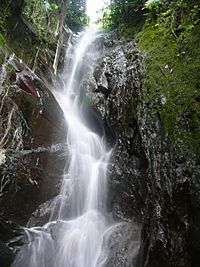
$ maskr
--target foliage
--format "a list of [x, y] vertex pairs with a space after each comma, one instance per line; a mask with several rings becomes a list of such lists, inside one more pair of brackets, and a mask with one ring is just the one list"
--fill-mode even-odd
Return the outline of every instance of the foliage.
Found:
[[73, 30], [78, 30], [82, 27], [88, 24], [89, 20], [89, 18], [86, 13], [86, 0], [70, 0], [69, 3], [66, 20], [67, 25]]
[[25, 5], [23, 11], [23, 15], [34, 27], [36, 33], [40, 38], [44, 38], [49, 34], [51, 34], [55, 32], [58, 18], [58, 11], [59, 5], [56, 3], [51, 1], [35, 0], [25, 0]]
[[[2, 47], [11, 53], [15, 53], [19, 57], [27, 64], [32, 68], [36, 61], [40, 56], [41, 61], [48, 60], [49, 64], [50, 62], [49, 58], [51, 57], [53, 48], [55, 43], [54, 32], [53, 26], [49, 24], [47, 28], [47, 20], [48, 12], [50, 12], [51, 18], [56, 24], [58, 20], [58, 14], [51, 15], [53, 11], [54, 13], [55, 6], [53, 5], [53, 1], [48, 0], [51, 5], [46, 7], [46, 11], [44, 5], [45, 1], [39, 0], [40, 1], [32, 0], [11, 0], [9, 1], [3, 1], [3, 3], [0, 7], [0, 30], [2, 37], [5, 42]], [[40, 52], [38, 58], [38, 51]]]
[[0, 34], [0, 48], [5, 47], [6, 44], [5, 39], [1, 33]]
[[[157, 1], [150, 2], [152, 3], [146, 5], [148, 11], [147, 15], [148, 21], [155, 20], [153, 21], [157, 20], [157, 24], [165, 22], [164, 23], [171, 28], [172, 31], [177, 29], [176, 28], [183, 22], [188, 25], [186, 26], [188, 30], [190, 30], [194, 28], [196, 24], [198, 24], [200, 20], [198, 16], [200, 12], [200, 6], [194, 1], [176, 0], [178, 1], [163, 1], [157, 0]], [[188, 17], [188, 13], [189, 11], [189, 15]]]
[[87, 23], [88, 19], [86, 15], [86, 0], [9, 0], [11, 1], [2, 0], [0, 7], [0, 46], [13, 53], [13, 52], [32, 68], [37, 65], [41, 68], [43, 68], [46, 61], [51, 67], [54, 58], [57, 40], [60, 37], [59, 34], [63, 24], [69, 23], [72, 29], [78, 29], [82, 25]]
[[143, 89], [143, 101], [147, 102], [152, 113], [156, 113], [160, 115], [161, 121], [167, 134], [170, 138], [182, 140], [200, 156], [200, 143], [199, 139], [200, 133], [200, 85], [199, 81], [200, 63], [200, 45], [199, 41], [200, 23], [199, 19], [200, 11], [198, 4], [194, 0], [192, 4], [186, 1], [167, 2], [168, 4], [157, 1], [148, 6], [150, 12], [147, 17], [147, 20], [142, 30], [137, 37], [139, 47], [143, 50], [148, 51], [148, 55], [145, 60], [147, 71], [147, 76], [144, 82]]
[[23, 13], [24, 17], [34, 26], [35, 30], [40, 37], [44, 38], [48, 37], [53, 38], [54, 32], [55, 34], [59, 16], [60, 11], [61, 13], [62, 5], [67, 5], [66, 11], [67, 9], [66, 16], [66, 22], [69, 27], [73, 29], [76, 29], [88, 24], [88, 18], [86, 14], [86, 0], [78, 0], [62, 1], [56, 0], [25, 0], [25, 7]]
[[106, 7], [103, 13], [102, 19], [102, 24], [104, 28], [107, 28], [118, 27], [122, 25], [128, 26], [140, 24], [141, 21], [143, 21], [143, 15], [144, 11], [143, 7], [145, 2], [144, 0], [111, 0], [110, 5]]

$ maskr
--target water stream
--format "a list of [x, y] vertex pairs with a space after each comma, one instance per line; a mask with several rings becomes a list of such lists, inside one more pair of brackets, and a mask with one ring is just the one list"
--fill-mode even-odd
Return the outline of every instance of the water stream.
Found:
[[103, 139], [93, 132], [85, 125], [81, 107], [82, 90], [81, 83], [93, 69], [91, 68], [102, 51], [98, 51], [95, 41], [100, 34], [94, 29], [88, 29], [77, 38], [75, 45], [68, 47], [66, 54], [66, 59], [64, 71], [62, 77], [64, 84], [62, 90], [55, 91], [54, 94], [64, 112], [68, 127], [67, 144], [70, 156], [66, 164], [66, 168], [63, 178], [60, 194], [56, 199], [51, 214], [50, 222], [42, 227], [26, 228], [27, 244], [24, 245], [19, 252], [12, 267], [92, 267], [103, 266], [102, 260], [100, 256], [104, 233], [112, 227], [106, 209], [107, 168], [111, 152], [107, 150]]

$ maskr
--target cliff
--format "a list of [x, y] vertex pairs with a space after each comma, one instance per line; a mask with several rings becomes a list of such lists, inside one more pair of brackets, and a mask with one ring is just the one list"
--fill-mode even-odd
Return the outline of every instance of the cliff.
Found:
[[[140, 34], [137, 43], [120, 38], [116, 31], [109, 33], [99, 40], [99, 45], [103, 46], [104, 52], [98, 61], [92, 77], [88, 77], [85, 85], [87, 88], [85, 109], [90, 127], [105, 139], [109, 147], [114, 147], [109, 172], [109, 194], [108, 207], [115, 220], [128, 222], [127, 226], [119, 226], [112, 235], [105, 238], [105, 247], [110, 250], [110, 255], [106, 267], [123, 266], [149, 266], [181, 267], [198, 266], [199, 244], [199, 213], [199, 173], [200, 175], [198, 142], [199, 124], [198, 110], [199, 104], [199, 85], [196, 79], [199, 68], [197, 54], [190, 51], [185, 55], [184, 50], [171, 49], [171, 42], [161, 38], [166, 29], [159, 29], [158, 44], [154, 43], [154, 37], [146, 42], [151, 33], [158, 37], [158, 29], [148, 25]], [[56, 79], [52, 72], [52, 65], [55, 49], [48, 48], [50, 53], [45, 54], [45, 44], [38, 55], [38, 45], [42, 43], [35, 37], [34, 33], [21, 18], [14, 33], [18, 36], [19, 31], [26, 39], [25, 46], [12, 35], [0, 34], [0, 60], [1, 64], [0, 75], [1, 123], [0, 142], [0, 217], [0, 260], [1, 266], [9, 266], [14, 254], [5, 244], [11, 247], [22, 244], [20, 240], [10, 243], [11, 239], [21, 234], [20, 226], [42, 224], [48, 220], [48, 201], [57, 195], [66, 160], [66, 139], [67, 129], [62, 111], [51, 92], [51, 78]], [[180, 64], [185, 64], [189, 67], [184, 69], [184, 74], [179, 68]], [[17, 25], [8, 25], [8, 33], [12, 33], [11, 29]], [[195, 47], [199, 40], [193, 38]], [[187, 41], [184, 49], [189, 49]], [[12, 43], [13, 37], [18, 45]], [[157, 45], [162, 52], [158, 54]], [[11, 56], [14, 51], [17, 56]], [[21, 57], [27, 64], [23, 63]]]

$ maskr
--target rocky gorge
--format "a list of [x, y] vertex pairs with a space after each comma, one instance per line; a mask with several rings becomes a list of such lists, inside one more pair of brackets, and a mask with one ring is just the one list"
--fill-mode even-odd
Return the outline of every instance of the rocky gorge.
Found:
[[[151, 97], [148, 98], [148, 89], [143, 84], [146, 73], [144, 60], [148, 55], [138, 50], [134, 43], [121, 40], [116, 41], [118, 36], [113, 37], [105, 44], [109, 51], [105, 56], [97, 69], [101, 76], [97, 78], [98, 90], [94, 98], [106, 124], [111, 126], [113, 134], [112, 140], [116, 137], [117, 143], [114, 152], [114, 159], [111, 170], [110, 181], [111, 210], [115, 218], [123, 220], [129, 220], [140, 225], [141, 229], [141, 244], [136, 266], [198, 266], [198, 213], [199, 161], [197, 156], [185, 147], [184, 143], [180, 139], [172, 140], [165, 130], [159, 114], [152, 110]], [[112, 266], [127, 266], [118, 264]]]
[[[163, 127], [160, 115], [152, 110], [153, 100], [149, 97], [148, 89], [143, 83], [146, 77], [145, 60], [149, 53], [139, 51], [134, 41], [128, 41], [118, 36], [117, 31], [113, 31], [98, 40], [98, 45], [103, 46], [103, 54], [98, 60], [92, 76], [83, 82], [83, 88], [87, 88], [85, 96], [85, 112], [88, 122], [99, 135], [106, 139], [107, 145], [114, 148], [109, 170], [109, 192], [108, 207], [116, 221], [124, 221], [129, 223], [129, 228], [118, 228], [108, 242], [108, 246], [111, 254], [106, 266], [111, 267], [147, 266], [152, 267], [160, 266], [173, 267], [198, 266], [199, 244], [199, 177], [200, 171], [198, 158], [195, 153], [185, 147], [181, 139], [171, 139]], [[1, 175], [0, 200], [1, 209], [0, 218], [0, 266], [7, 267], [13, 259], [15, 250], [24, 241], [19, 238], [23, 232], [22, 227], [28, 225], [42, 225], [48, 221], [48, 215], [44, 211], [43, 206], [47, 207], [50, 199], [54, 198], [58, 193], [67, 155], [66, 139], [67, 129], [62, 111], [51, 92], [53, 84], [47, 81], [38, 69], [34, 72], [15, 56], [10, 55], [1, 48], [1, 71], [0, 75], [1, 91], [1, 97], [0, 170]], [[139, 251], [135, 251], [135, 241], [139, 247]]]

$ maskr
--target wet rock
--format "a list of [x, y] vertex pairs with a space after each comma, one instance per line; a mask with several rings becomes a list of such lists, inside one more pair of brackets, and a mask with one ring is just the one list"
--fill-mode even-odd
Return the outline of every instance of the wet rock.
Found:
[[[4, 220], [1, 216], [0, 218], [0, 266], [2, 266], [9, 267], [11, 263], [14, 259], [15, 251], [13, 248], [13, 244], [10, 243], [10, 241], [15, 239], [15, 244], [14, 246], [23, 244], [21, 243], [20, 242], [20, 236], [22, 233], [23, 232], [21, 228], [15, 224], [9, 221]], [[17, 240], [18, 238], [18, 242]]]
[[28, 227], [41, 226], [42, 226], [47, 222], [48, 222], [51, 217], [51, 215], [55, 207], [55, 204], [57, 197], [53, 198], [55, 199], [51, 199], [40, 205], [39, 206], [32, 214], [27, 224]]
[[[140, 230], [134, 228], [135, 222], [141, 224], [145, 206], [145, 199], [147, 191], [146, 182], [146, 174], [148, 163], [145, 153], [142, 146], [142, 141], [138, 126], [137, 117], [137, 99], [142, 83], [142, 78], [144, 75], [144, 70], [141, 54], [135, 46], [133, 42], [128, 43], [123, 40], [117, 40], [116, 33], [108, 35], [102, 40], [104, 44], [104, 53], [98, 61], [93, 74], [96, 86], [91, 87], [89, 84], [86, 93], [86, 98], [90, 100], [91, 106], [94, 106], [98, 112], [98, 119], [101, 123], [105, 138], [107, 142], [108, 146], [114, 147], [113, 155], [109, 169], [109, 194], [108, 206], [115, 220], [121, 220], [130, 223], [128, 229], [116, 229], [111, 236], [105, 239], [108, 243], [105, 241], [105, 251], [109, 251], [109, 256], [105, 253], [103, 257], [103, 266], [122, 266], [126, 267], [133, 266], [140, 242]], [[137, 241], [133, 247], [134, 238], [132, 235], [133, 231], [137, 236]], [[124, 234], [129, 232], [129, 237], [119, 234], [124, 230]], [[105, 261], [105, 254], [107, 257]]]
[[113, 212], [115, 219], [131, 220], [133, 219], [139, 222], [143, 211], [144, 203], [144, 196], [146, 191], [144, 178], [147, 165], [147, 161], [142, 147], [140, 134], [138, 129], [136, 109], [137, 101], [136, 97], [140, 89], [142, 82], [142, 78], [144, 75], [144, 68], [142, 62], [142, 56], [135, 46], [133, 42], [128, 43], [123, 40], [117, 40], [115, 31], [111, 36], [107, 35], [104, 39], [105, 52], [101, 59], [97, 62], [97, 66], [93, 74], [98, 88], [94, 91], [92, 90], [87, 92], [94, 106], [96, 106], [101, 115], [101, 119], [103, 122], [104, 129], [106, 129], [105, 124], [110, 131], [105, 131], [105, 135], [108, 145], [115, 146], [112, 163], [110, 169], [110, 179], [109, 183], [110, 191], [110, 208]]
[[106, 60], [103, 62], [102, 62], [100, 66], [97, 66], [93, 74], [97, 84], [97, 87], [96, 92], [101, 92], [106, 96], [108, 96], [110, 93], [109, 83], [107, 77], [109, 77], [108, 73], [105, 73], [106, 69]]
[[22, 231], [21, 232], [21, 228], [12, 222], [8, 221], [5, 221], [1, 216], [0, 218], [0, 240], [1, 240], [6, 243], [7, 242], [12, 239], [15, 238], [15, 237], [20, 235]]
[[149, 163], [147, 175], [147, 185], [148, 192], [146, 202], [142, 233], [141, 258], [140, 266], [193, 266], [191, 262], [191, 253], [190, 249], [191, 235], [191, 230], [193, 227], [192, 216], [192, 205], [191, 198], [193, 194], [191, 190], [191, 186], [199, 174], [199, 168], [193, 154], [188, 150], [180, 140], [170, 140], [163, 130], [159, 114], [152, 113], [150, 108], [143, 101], [138, 107], [138, 122], [143, 144], [144, 150]]
[[[136, 266], [160, 266], [173, 267], [198, 266], [200, 222], [199, 197], [199, 180], [200, 166], [197, 158], [184, 144], [180, 139], [172, 140], [166, 133], [163, 127], [160, 115], [152, 111], [148, 96], [148, 89], [141, 85], [145, 74], [143, 62], [143, 57], [133, 42], [127, 42], [116, 37], [116, 32], [112, 35], [107, 35], [104, 39], [105, 51], [98, 63], [97, 68], [94, 74], [96, 83], [107, 78], [106, 90], [92, 90], [87, 92], [94, 106], [98, 108], [102, 118], [109, 126], [117, 139], [114, 150], [109, 171], [109, 207], [115, 219], [126, 221], [135, 221], [142, 225], [140, 252], [136, 261]], [[123, 262], [118, 265], [123, 267]], [[114, 139], [114, 135], [108, 138]]]
[[98, 110], [97, 108], [90, 106], [83, 105], [82, 107], [82, 111], [84, 114], [84, 118], [85, 116], [86, 123], [91, 130], [97, 133], [101, 136], [103, 136], [104, 128], [103, 122], [102, 119], [101, 114]]
[[[42, 203], [53, 197], [58, 193], [63, 170], [65, 166], [65, 160], [67, 155], [66, 138], [66, 125], [63, 113], [50, 90], [47, 83], [37, 76], [22, 63], [15, 58], [8, 58], [6, 63], [10, 66], [6, 74], [0, 97], [1, 101], [1, 106], [0, 111], [1, 115], [0, 126], [1, 124], [0, 143], [0, 164], [1, 182], [0, 195], [1, 215], [10, 220], [21, 225], [25, 225], [33, 211]], [[10, 73], [15, 73], [15, 79], [10, 79]]]
[[3, 267], [9, 267], [13, 260], [14, 256], [11, 250], [0, 240], [0, 266]]
[[140, 232], [139, 228], [135, 225], [130, 223], [120, 223], [116, 225], [109, 228], [105, 234], [103, 239], [102, 250], [101, 254], [99, 257], [98, 263], [100, 263], [100, 266], [109, 267], [130, 267], [134, 264], [136, 256], [138, 252], [140, 241]]

